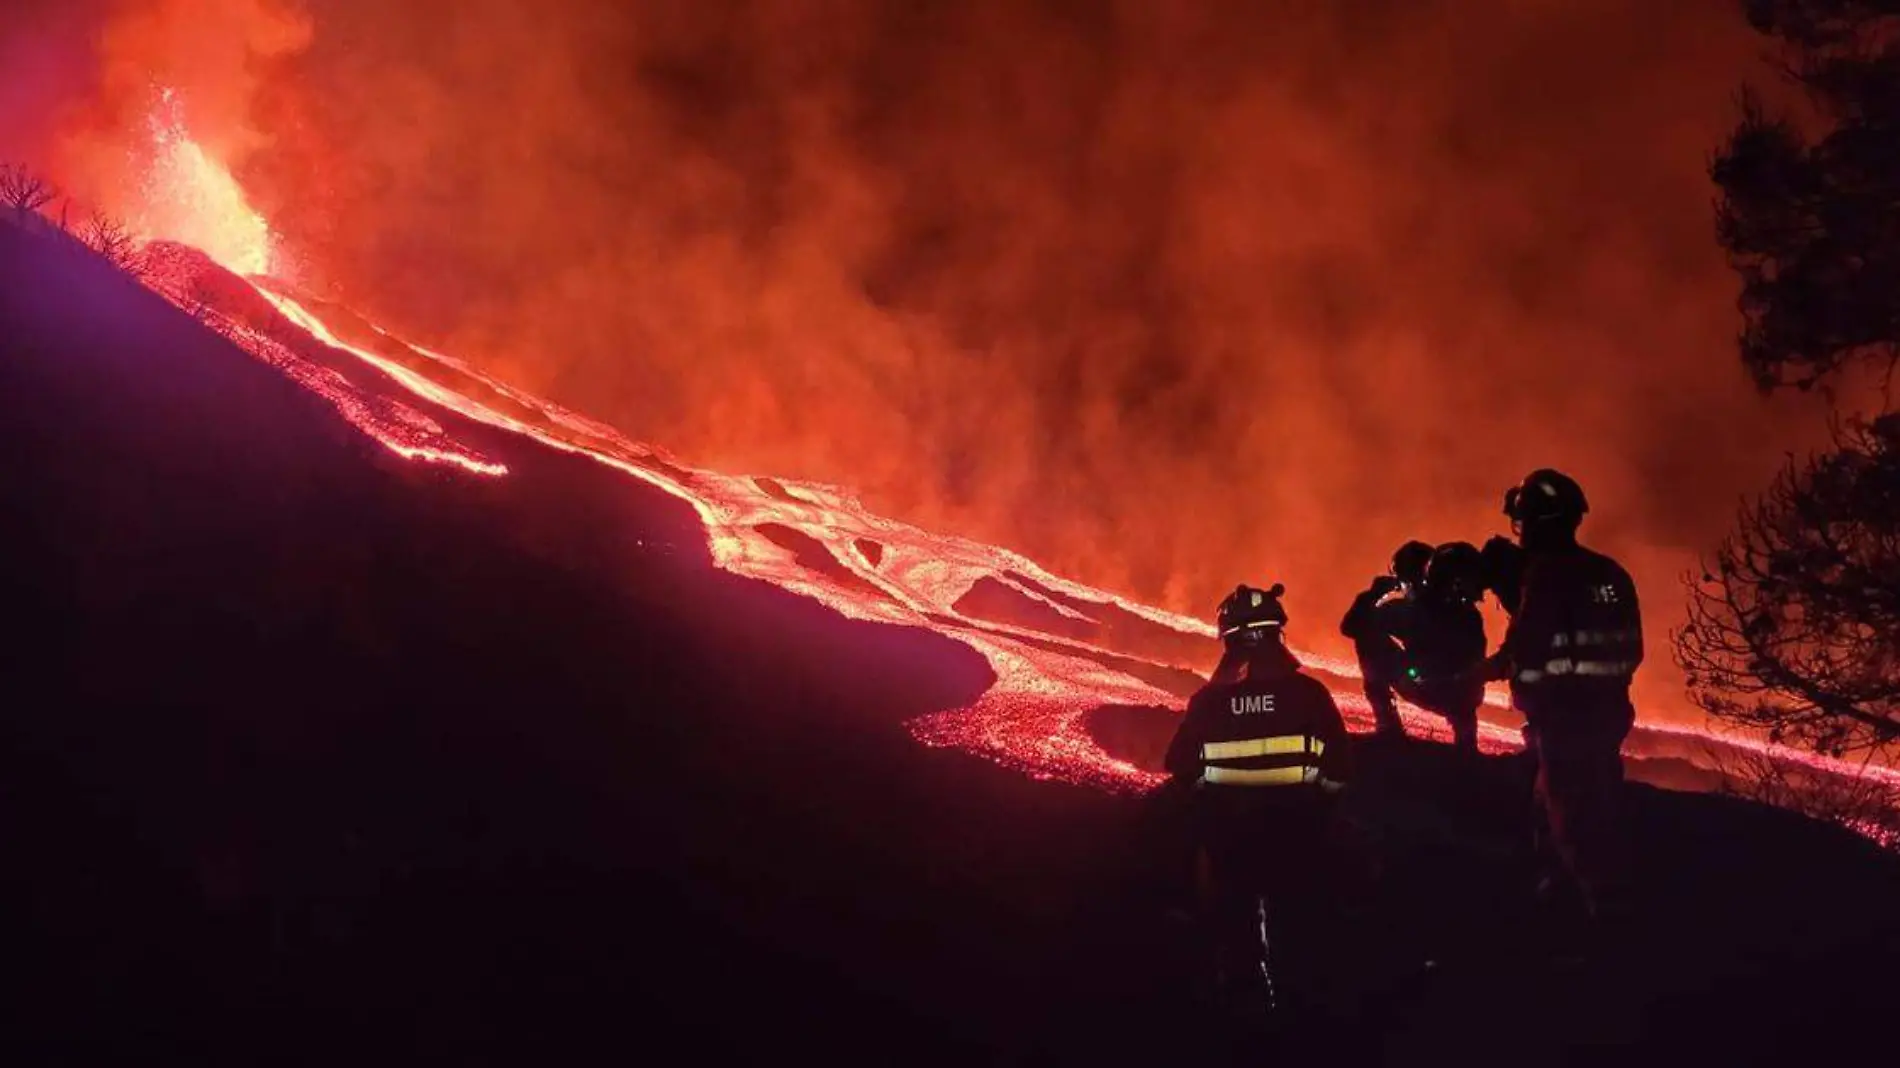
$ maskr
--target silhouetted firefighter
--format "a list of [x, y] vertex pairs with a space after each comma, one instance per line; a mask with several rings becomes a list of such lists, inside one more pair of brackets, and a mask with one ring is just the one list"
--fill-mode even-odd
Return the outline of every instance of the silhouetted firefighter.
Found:
[[1273, 982], [1287, 973], [1272, 967], [1286, 934], [1306, 934], [1311, 928], [1295, 918], [1323, 899], [1334, 795], [1348, 778], [1349, 753], [1344, 723], [1327, 688], [1306, 674], [1284, 643], [1283, 586], [1267, 590], [1238, 587], [1218, 609], [1218, 628], [1233, 667], [1230, 677], [1216, 678], [1194, 695], [1166, 755], [1166, 767], [1177, 783], [1191, 785], [1197, 873], [1202, 908], [1215, 942], [1221, 988], [1230, 994], [1256, 984], [1269, 1004], [1286, 995]]
[[1480, 549], [1480, 567], [1481, 581], [1486, 591], [1490, 592], [1507, 614], [1514, 615], [1521, 596], [1522, 579], [1525, 562], [1523, 549], [1513, 540], [1500, 536], [1491, 536]]
[[1485, 659], [1487, 644], [1482, 615], [1476, 606], [1483, 594], [1480, 550], [1465, 542], [1452, 542], [1435, 549], [1421, 593], [1415, 633], [1407, 650], [1407, 665], [1398, 691], [1409, 701], [1445, 717], [1452, 731], [1454, 744], [1461, 752], [1476, 753], [1478, 748], [1478, 713], [1484, 698], [1483, 680], [1474, 676], [1474, 671]]
[[1617, 806], [1624, 776], [1620, 748], [1635, 720], [1628, 688], [1644, 656], [1640, 609], [1633, 580], [1615, 560], [1578, 545], [1576, 534], [1588, 506], [1581, 487], [1566, 475], [1547, 469], [1533, 472], [1505, 495], [1504, 507], [1525, 554], [1521, 594], [1502, 648], [1489, 663], [1488, 677], [1509, 680], [1514, 704], [1526, 718], [1525, 739], [1536, 764], [1536, 798], [1541, 808], [1555, 864], [1544, 885], [1545, 892], [1574, 889], [1590, 916], [1621, 904], [1627, 873]]
[[1373, 713], [1378, 734], [1396, 738], [1404, 734], [1393, 691], [1394, 681], [1402, 674], [1400, 636], [1410, 631], [1410, 616], [1434, 550], [1431, 545], [1419, 541], [1409, 541], [1393, 553], [1387, 574], [1375, 576], [1364, 591], [1357, 595], [1340, 623], [1341, 634], [1352, 640], [1361, 674], [1363, 689]]
[[1394, 555], [1390, 575], [1378, 576], [1355, 600], [1341, 623], [1341, 632], [1353, 640], [1368, 701], [1373, 710], [1380, 737], [1403, 738], [1405, 730], [1396, 710], [1396, 697], [1447, 718], [1457, 748], [1471, 753], [1477, 750], [1478, 710], [1483, 700], [1483, 682], [1473, 670], [1484, 658], [1486, 645], [1482, 616], [1475, 605], [1483, 591], [1480, 551], [1465, 543], [1450, 543], [1438, 549], [1417, 541], [1402, 546]]

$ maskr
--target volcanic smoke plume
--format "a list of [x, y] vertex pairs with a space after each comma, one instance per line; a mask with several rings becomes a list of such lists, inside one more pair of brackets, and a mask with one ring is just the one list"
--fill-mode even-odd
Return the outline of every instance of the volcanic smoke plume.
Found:
[[1754, 71], [1754, 42], [1731, 3], [1630, 0], [1286, 2], [1009, 0], [383, 1], [57, 3], [0, 33], [0, 56], [35, 58], [29, 95], [9, 87], [0, 137], [44, 143], [68, 184], [107, 204], [132, 202], [122, 147], [158, 84], [175, 88], [205, 146], [236, 167], [251, 200], [321, 288], [378, 319], [705, 464], [832, 481], [861, 490], [875, 508], [1020, 548], [1056, 570], [1199, 614], [1238, 579], [1287, 581], [1300, 640], [1323, 645], [1348, 597], [1405, 537], [1480, 539], [1498, 528], [1501, 490], [1532, 466], [1563, 466], [1592, 492], [1588, 540], [1626, 559], [1643, 587], [1654, 636], [1642, 695], [1651, 714], [1678, 703], [1661, 635], [1680, 613], [1676, 580], [1811, 420], [1753, 397], [1732, 353], [1734, 287], [1712, 239], [1704, 159], [1733, 118], [1733, 89]]

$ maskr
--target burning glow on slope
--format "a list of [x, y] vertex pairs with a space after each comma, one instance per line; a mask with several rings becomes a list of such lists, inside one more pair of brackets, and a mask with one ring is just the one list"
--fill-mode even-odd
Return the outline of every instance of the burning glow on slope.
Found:
[[[1117, 791], [1145, 791], [1163, 777], [1104, 751], [1087, 727], [1088, 713], [1105, 705], [1181, 707], [1181, 698], [1150, 679], [1171, 672], [1184, 679], [1181, 649], [1211, 647], [1210, 625], [1064, 580], [1009, 550], [926, 531], [870, 513], [853, 496], [835, 487], [731, 475], [687, 467], [599, 422], [518, 390], [450, 357], [403, 344], [380, 330], [373, 348], [351, 344], [299, 301], [255, 280], [241, 286], [188, 249], [162, 245], [149, 279], [153, 287], [243, 348], [333, 404], [348, 421], [395, 454], [491, 477], [505, 474], [506, 466], [458, 441], [437, 420], [332, 366], [339, 360], [357, 374], [379, 372], [417, 398], [463, 418], [594, 459], [686, 501], [702, 519], [716, 565], [816, 599], [850, 618], [928, 628], [965, 643], [986, 657], [998, 680], [973, 706], [919, 718], [908, 726], [926, 745], [959, 747], [1034, 777]], [[1331, 679], [1337, 701], [1354, 731], [1371, 730], [1371, 711], [1355, 685], [1355, 666], [1325, 657], [1302, 656], [1310, 668]], [[1018, 622], [986, 618], [971, 599], [986, 583], [1016, 599]], [[1522, 744], [1516, 730], [1485, 722], [1479, 743], [1486, 752], [1510, 752]], [[1445, 741], [1450, 733], [1438, 718], [1404, 707], [1409, 732]], [[1837, 762], [1773, 746], [1773, 755], [1832, 774], [1856, 773]], [[1900, 771], [1884, 768], [1872, 773], [1900, 781]], [[258, 314], [240, 306], [261, 297]], [[1505, 705], [1502, 692], [1491, 693], [1489, 704]], [[1027, 623], [1040, 618], [1055, 631]], [[443, 382], [467, 382], [462, 392]]]
[[[458, 360], [406, 346], [410, 353], [481, 383], [516, 411], [475, 401], [394, 358], [341, 339], [299, 301], [258, 284], [254, 288], [289, 324], [385, 373], [408, 391], [459, 415], [595, 459], [663, 490], [693, 506], [705, 524], [716, 565], [819, 600], [850, 618], [931, 628], [973, 647], [987, 659], [998, 680], [973, 706], [921, 718], [910, 725], [913, 735], [928, 745], [961, 747], [1040, 779], [1054, 779], [1111, 790], [1144, 790], [1162, 777], [1103, 751], [1086, 727], [1086, 714], [1102, 705], [1181, 707], [1180, 697], [1125, 670], [1131, 665], [1164, 670], [1177, 667], [1167, 656], [979, 617], [958, 607], [979, 583], [990, 580], [1065, 621], [1098, 628], [1110, 614], [1165, 638], [1212, 643], [1211, 626], [1062, 579], [1008, 550], [930, 532], [871, 514], [842, 489], [810, 483], [782, 483], [685, 467], [599, 423], [512, 388]], [[1372, 717], [1361, 696], [1341, 693], [1341, 707], [1356, 730], [1370, 730]], [[1515, 732], [1487, 724], [1482, 742], [1488, 751], [1507, 751], [1517, 744]], [[774, 531], [801, 536], [829, 557], [829, 565], [788, 549]], [[1408, 710], [1415, 734], [1449, 737], [1441, 723]], [[1309, 658], [1310, 666], [1339, 675], [1347, 666], [1322, 658]], [[875, 561], [862, 547], [876, 544]]]
[[493, 476], [505, 474], [508, 468], [453, 440], [437, 421], [413, 407], [359, 387], [335, 368], [323, 365], [307, 353], [312, 339], [323, 343], [328, 331], [299, 310], [277, 329], [251, 321], [219, 306], [215, 285], [215, 272], [196, 251], [163, 242], [148, 246], [145, 280], [150, 287], [199, 318], [209, 327], [335, 407], [347, 421], [392, 452], [406, 459], [452, 465], [474, 474]]
[[172, 89], [160, 89], [157, 104], [148, 119], [153, 155], [142, 184], [142, 213], [130, 221], [133, 228], [148, 240], [171, 240], [200, 249], [225, 268], [241, 276], [266, 275], [272, 270], [273, 238], [265, 218], [251, 207], [244, 192], [226, 166], [211, 156], [192, 136], [186, 124], [183, 103]]
[[[705, 525], [714, 562], [727, 570], [812, 597], [850, 618], [926, 627], [962, 641], [986, 657], [998, 680], [974, 705], [919, 718], [909, 728], [926, 745], [963, 748], [1034, 777], [1117, 791], [1143, 791], [1163, 777], [1105, 752], [1084, 723], [1089, 712], [1106, 704], [1182, 708], [1180, 697], [1125, 670], [1127, 666], [1180, 667], [1169, 655], [1106, 639], [1090, 640], [977, 617], [958, 606], [980, 581], [993, 580], [1064, 620], [1099, 625], [1116, 612], [1153, 627], [1161, 635], [1212, 643], [1211, 625], [1063, 579], [1006, 549], [927, 531], [870, 513], [850, 494], [833, 486], [731, 475], [687, 467], [597, 421], [511, 387], [452, 357], [409, 345], [407, 351], [485, 386], [516, 412], [480, 403], [410, 366], [338, 338], [296, 300], [259, 290], [291, 321], [383, 372], [415, 395], [473, 420], [593, 458], [663, 490], [694, 507]], [[1351, 730], [1371, 731], [1373, 714], [1357, 687], [1357, 665], [1329, 657], [1301, 654], [1308, 667], [1328, 678]], [[1857, 767], [1783, 747], [1725, 737], [1721, 741], [1833, 774], [1865, 774], [1900, 783], [1900, 769]], [[767, 533], [770, 528], [794, 531], [825, 551], [833, 566], [814, 567]], [[1450, 731], [1441, 718], [1404, 705], [1400, 711], [1410, 734], [1448, 742]], [[1480, 726], [1480, 747], [1489, 754], [1516, 751], [1523, 744], [1516, 728], [1485, 722]], [[1643, 731], [1718, 740], [1689, 728], [1644, 727]], [[1495, 686], [1486, 698], [1493, 708], [1509, 708], [1504, 690]], [[866, 543], [879, 546], [875, 559], [863, 550]]]
[[[914, 723], [913, 732], [929, 744], [965, 746], [1033, 775], [1116, 789], [1144, 789], [1160, 778], [1102, 751], [1081, 725], [1083, 714], [1104, 703], [1175, 705], [1172, 695], [1091, 661], [1103, 651], [1082, 643], [1051, 651], [1027, 643], [1047, 640], [1031, 631], [964, 617], [953, 606], [980, 578], [1013, 570], [1076, 597], [1112, 602], [1112, 598], [1049, 576], [1030, 562], [1003, 550], [935, 535], [867, 513], [851, 497], [828, 487], [796, 483], [784, 496], [772, 495], [753, 478], [682, 468], [600, 424], [512, 389], [461, 364], [454, 365], [539, 417], [533, 423], [475, 402], [378, 353], [339, 341], [296, 301], [259, 290], [294, 322], [315, 324], [318, 336], [384, 371], [407, 389], [468, 417], [531, 437], [558, 449], [585, 454], [674, 495], [694, 507], [706, 526], [715, 563], [737, 574], [759, 578], [823, 602], [851, 618], [930, 627], [969, 643], [989, 660], [999, 680], [973, 707]], [[768, 526], [796, 531], [829, 550], [840, 571], [832, 575], [809, 568], [763, 531]], [[1119, 606], [1156, 623], [1192, 634], [1206, 629], [1201, 623], [1121, 601]], [[855, 545], [861, 538], [884, 547], [875, 567]]]

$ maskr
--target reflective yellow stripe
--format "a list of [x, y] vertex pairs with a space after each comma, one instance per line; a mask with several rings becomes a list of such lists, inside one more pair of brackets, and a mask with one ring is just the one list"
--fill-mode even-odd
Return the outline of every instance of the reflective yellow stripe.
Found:
[[1308, 736], [1278, 736], [1234, 741], [1204, 743], [1202, 750], [1202, 760], [1209, 761], [1309, 753], [1316, 757], [1323, 755], [1324, 745], [1322, 740]]
[[1318, 781], [1319, 773], [1316, 767], [1297, 767], [1266, 769], [1242, 769], [1219, 767], [1207, 767], [1203, 774], [1202, 781], [1210, 784], [1252, 786], [1296, 785]]

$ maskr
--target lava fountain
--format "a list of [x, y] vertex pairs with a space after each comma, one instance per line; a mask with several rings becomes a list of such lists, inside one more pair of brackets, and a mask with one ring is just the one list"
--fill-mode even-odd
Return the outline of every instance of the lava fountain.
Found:
[[141, 184], [141, 212], [128, 222], [146, 240], [168, 240], [196, 248], [233, 273], [245, 277], [267, 275], [274, 269], [274, 238], [264, 217], [252, 207], [241, 187], [226, 165], [213, 158], [190, 132], [183, 100], [173, 89], [160, 88], [156, 105], [147, 119], [151, 153]]

